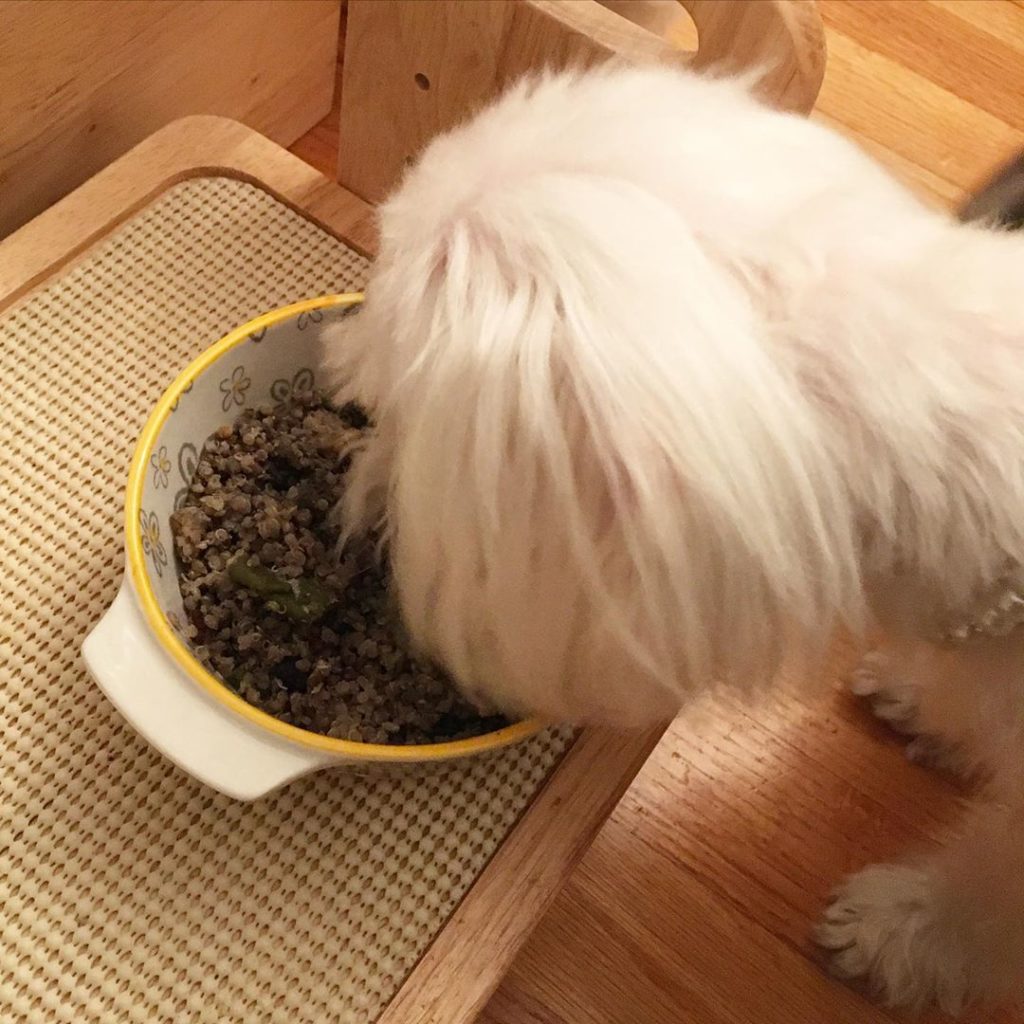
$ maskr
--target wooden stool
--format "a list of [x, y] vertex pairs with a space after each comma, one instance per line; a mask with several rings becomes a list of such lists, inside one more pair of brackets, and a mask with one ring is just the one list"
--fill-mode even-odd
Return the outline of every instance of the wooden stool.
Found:
[[824, 73], [825, 49], [823, 28], [815, 0], [678, 0], [695, 25], [698, 41], [696, 52], [680, 48], [677, 34], [670, 32], [665, 2], [649, 0], [481, 0], [350, 0], [344, 60], [338, 182], [368, 201], [377, 202], [395, 185], [406, 163], [435, 135], [453, 126], [525, 73], [546, 67], [587, 66], [613, 57], [635, 61], [662, 61], [735, 71], [764, 66], [763, 95], [778, 106], [806, 114], [815, 102]]

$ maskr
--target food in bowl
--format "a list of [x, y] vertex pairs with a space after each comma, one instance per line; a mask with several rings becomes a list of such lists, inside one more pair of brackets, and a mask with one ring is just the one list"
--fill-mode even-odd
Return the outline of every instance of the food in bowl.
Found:
[[524, 720], [470, 738], [430, 743], [369, 743], [332, 737], [290, 724], [249, 703], [195, 656], [185, 628], [193, 624], [184, 609], [173, 545], [172, 515], [187, 502], [202, 448], [221, 426], [230, 426], [244, 409], [279, 404], [296, 392], [317, 387], [317, 367], [323, 351], [323, 333], [357, 313], [362, 296], [351, 294], [309, 299], [263, 314], [238, 326], [192, 361], [163, 393], [143, 427], [132, 461], [125, 500], [126, 573], [114, 601], [83, 642], [83, 658], [99, 686], [128, 722], [159, 751], [199, 781], [234, 799], [255, 800], [307, 774], [338, 765], [360, 772], [436, 764], [487, 754], [529, 739], [545, 727], [539, 719]]
[[410, 654], [388, 586], [388, 570], [369, 550], [338, 558], [339, 529], [332, 509], [343, 488], [348, 449], [368, 427], [366, 416], [355, 407], [335, 408], [309, 387], [295, 390], [277, 405], [244, 411], [232, 424], [221, 426], [206, 441], [184, 494], [170, 520], [186, 622], [181, 631], [201, 663], [248, 703], [293, 726], [343, 740], [379, 744], [428, 744], [473, 737], [503, 728], [510, 723], [498, 716], [483, 717], [463, 699], [445, 673]]

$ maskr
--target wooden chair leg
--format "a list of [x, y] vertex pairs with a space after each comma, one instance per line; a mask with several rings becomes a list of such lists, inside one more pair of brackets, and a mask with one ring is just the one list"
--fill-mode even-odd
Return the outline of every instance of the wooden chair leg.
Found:
[[613, 57], [637, 61], [667, 61], [736, 70], [765, 67], [763, 90], [767, 100], [787, 109], [808, 112], [817, 97], [824, 71], [824, 33], [815, 0], [678, 0], [691, 16], [699, 37], [696, 53], [684, 50], [652, 29], [664, 22], [641, 17], [631, 21], [595, 0], [349, 0], [340, 121], [339, 183], [368, 201], [379, 202], [398, 180], [406, 163], [436, 134], [452, 127], [527, 72], [546, 67], [585, 66]]

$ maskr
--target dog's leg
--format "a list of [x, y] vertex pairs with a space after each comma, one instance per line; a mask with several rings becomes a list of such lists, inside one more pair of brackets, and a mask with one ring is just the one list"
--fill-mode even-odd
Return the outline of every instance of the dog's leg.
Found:
[[816, 934], [818, 942], [830, 952], [831, 969], [842, 978], [863, 980], [876, 995], [891, 1005], [919, 1007], [935, 1001], [948, 1012], [958, 1013], [968, 1002], [1010, 999], [1024, 992], [1024, 802], [1019, 775], [1002, 801], [976, 808], [962, 837], [921, 862], [873, 865], [850, 877], [839, 890]]
[[966, 777], [983, 776], [1003, 764], [1016, 739], [1024, 709], [1024, 640], [1017, 636], [1006, 639], [977, 642], [965, 647], [948, 648], [910, 639], [895, 640], [868, 655], [854, 673], [850, 685], [852, 692], [868, 701], [874, 714], [899, 732], [911, 737], [907, 757]]
[[893, 642], [864, 661], [851, 684], [855, 692], [870, 700], [875, 714], [901, 731], [916, 735], [917, 753], [939, 754], [940, 763], [963, 774], [985, 776], [991, 802], [972, 811], [961, 836], [928, 858], [913, 862], [873, 865], [847, 879], [836, 895], [817, 934], [818, 942], [830, 952], [832, 969], [842, 977], [863, 979], [888, 1003], [919, 1006], [934, 1000], [953, 1012], [974, 998], [1002, 998], [1024, 983], [1024, 767], [1020, 765], [1024, 738], [1024, 639], [1018, 636], [954, 649], [907, 640]]

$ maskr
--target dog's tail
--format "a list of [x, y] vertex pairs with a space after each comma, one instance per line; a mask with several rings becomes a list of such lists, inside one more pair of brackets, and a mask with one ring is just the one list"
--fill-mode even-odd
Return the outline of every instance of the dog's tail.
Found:
[[413, 632], [465, 682], [482, 680], [503, 701], [566, 717], [644, 720], [714, 679], [754, 680], [743, 675], [770, 664], [789, 640], [861, 612], [856, 527], [840, 471], [830, 457], [813, 416], [752, 311], [748, 288], [730, 268], [717, 264], [670, 206], [624, 180], [549, 171], [485, 191], [461, 204], [430, 237], [411, 245], [395, 237], [367, 302], [390, 311], [387, 400], [379, 411], [383, 430], [396, 441], [389, 507], [394, 562], [405, 615]]

